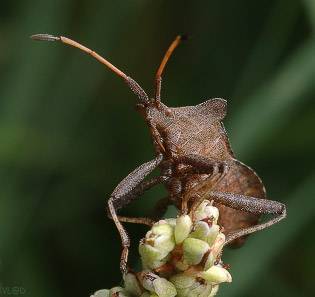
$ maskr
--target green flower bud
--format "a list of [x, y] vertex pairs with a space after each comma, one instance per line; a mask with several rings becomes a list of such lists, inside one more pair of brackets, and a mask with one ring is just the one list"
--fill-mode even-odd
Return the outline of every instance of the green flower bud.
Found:
[[89, 297], [109, 297], [109, 292], [111, 292], [107, 289], [102, 289], [97, 291], [92, 295]]
[[189, 266], [185, 261], [179, 260], [181, 261], [176, 261], [175, 264], [176, 269], [180, 271], [184, 271], [188, 269], [189, 267]]
[[173, 234], [173, 227], [168, 224], [165, 220], [162, 220], [153, 225], [152, 229], [148, 233], [152, 232], [155, 235], [167, 235], [172, 236]]
[[212, 290], [212, 286], [209, 284], [198, 284], [198, 286], [190, 291], [189, 296], [190, 297], [208, 297], [210, 294]]
[[153, 226], [151, 230], [147, 232], [146, 236], [144, 241], [139, 244], [139, 250], [144, 268], [154, 269], [159, 267], [164, 264], [168, 260], [167, 257], [172, 250], [173, 250], [175, 246], [174, 233], [173, 227], [168, 224], [165, 220], [161, 220]]
[[190, 287], [181, 289], [177, 289], [177, 297], [207, 297], [211, 294], [212, 290], [212, 285], [208, 284], [201, 284], [200, 282], [196, 281]]
[[177, 295], [176, 289], [175, 288], [173, 284], [167, 280], [163, 278], [158, 278], [153, 282], [154, 286], [155, 292], [159, 297], [173, 297]]
[[176, 296], [177, 293], [175, 288], [173, 284], [164, 278], [162, 278], [157, 275], [150, 272], [145, 272], [141, 274], [142, 282], [143, 287], [149, 291], [159, 296], [157, 297], [172, 297]]
[[142, 294], [142, 290], [139, 284], [137, 277], [132, 273], [128, 273], [123, 276], [125, 286], [125, 290], [130, 294], [134, 296], [139, 296]]
[[160, 277], [159, 276], [149, 271], [145, 271], [140, 274], [140, 278], [142, 283], [142, 286], [147, 290], [151, 292], [154, 292], [154, 288], [153, 281]]
[[174, 285], [176, 288], [177, 289], [183, 289], [191, 287], [195, 281], [195, 277], [181, 273], [171, 277], [170, 280]]
[[200, 263], [204, 255], [209, 249], [209, 245], [205, 242], [201, 240], [193, 238], [186, 238], [183, 243], [184, 259], [186, 263], [191, 265], [195, 265]]
[[[193, 223], [189, 215], [182, 215], [175, 219], [169, 219], [161, 220], [153, 225], [139, 245], [139, 252], [141, 256], [142, 264], [142, 272], [136, 273], [128, 273], [123, 276], [124, 280], [124, 288], [119, 287], [115, 287], [110, 290], [100, 290], [90, 297], [208, 297], [212, 297], [216, 295], [220, 283], [233, 281], [230, 273], [219, 264], [215, 265], [216, 261], [220, 263], [221, 252], [225, 242], [225, 235], [220, 232], [220, 228], [217, 224], [219, 213], [218, 209], [212, 205], [209, 201], [204, 200], [197, 209], [194, 214], [196, 220]], [[200, 266], [192, 266], [205, 262], [204, 271], [200, 271]]]
[[215, 224], [213, 224], [209, 229], [209, 234], [208, 232], [206, 239], [205, 237], [205, 241], [207, 241], [209, 245], [212, 245], [216, 239], [218, 235], [220, 232], [220, 226]]
[[192, 221], [189, 215], [181, 215], [183, 216], [179, 216], [176, 221], [176, 225], [174, 231], [175, 240], [176, 244], [179, 244], [183, 242], [188, 236], [191, 230], [192, 226]]
[[146, 291], [139, 296], [141, 297], [153, 297], [154, 294], [149, 293], [149, 292]]
[[219, 289], [219, 285], [213, 285], [212, 288], [212, 290], [209, 296], [207, 297], [214, 297], [217, 293]]
[[163, 257], [167, 256], [174, 248], [175, 247], [175, 243], [174, 236], [164, 235], [160, 235], [156, 237], [153, 244], [155, 248], [156, 248], [164, 255]]
[[213, 266], [216, 260], [216, 256], [212, 253], [210, 252], [208, 256], [207, 257], [206, 263], [205, 264], [204, 269], [207, 270], [212, 266]]
[[176, 224], [176, 219], [174, 218], [169, 218], [164, 220], [168, 223], [166, 224], [168, 224], [172, 227], [174, 228]]
[[215, 296], [215, 295], [217, 291], [217, 289], [215, 292], [214, 286], [210, 284], [207, 284], [204, 290], [199, 296], [200, 297], [208, 297]]
[[153, 269], [158, 267], [162, 265], [168, 260], [164, 257], [168, 254], [148, 244], [140, 243], [139, 248], [139, 253], [141, 256], [142, 264], [146, 270], [147, 268], [152, 269]]
[[185, 288], [183, 289], [176, 289], [177, 291], [177, 297], [189, 297], [190, 289], [191, 288]]
[[224, 282], [232, 282], [232, 278], [230, 274], [227, 270], [220, 266], [212, 266], [206, 271], [200, 273], [200, 276], [204, 279], [211, 284], [218, 284]]
[[196, 222], [194, 227], [194, 231], [190, 233], [189, 237], [195, 238], [199, 239], [204, 240], [207, 236], [209, 233], [210, 229], [209, 224], [203, 221], [199, 221], [197, 222]]
[[173, 250], [175, 246], [174, 233], [174, 228], [168, 224], [165, 220], [162, 220], [155, 224], [154, 224], [151, 230], [147, 232], [144, 243], [154, 247], [160, 252], [161, 252], [161, 257], [157, 260], [160, 260], [166, 256]]
[[139, 297], [158, 297], [158, 295], [154, 293], [146, 292], [145, 292]]
[[223, 233], [219, 233], [211, 247], [211, 249], [206, 261], [205, 266], [206, 271], [208, 269], [213, 265], [216, 260], [216, 259], [221, 252], [225, 242], [225, 236]]

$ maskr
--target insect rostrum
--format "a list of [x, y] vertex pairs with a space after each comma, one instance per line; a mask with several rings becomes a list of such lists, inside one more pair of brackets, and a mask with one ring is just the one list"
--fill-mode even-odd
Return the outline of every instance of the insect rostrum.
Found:
[[[174, 204], [182, 214], [188, 213], [193, 217], [194, 211], [204, 199], [213, 200], [220, 211], [220, 223], [227, 237], [226, 244], [242, 245], [246, 235], [261, 230], [278, 222], [286, 216], [286, 209], [284, 204], [266, 199], [266, 193], [261, 180], [253, 170], [236, 159], [230, 146], [228, 138], [222, 122], [226, 115], [227, 105], [226, 100], [218, 98], [210, 99], [195, 106], [178, 107], [174, 108], [168, 107], [161, 101], [161, 90], [162, 74], [169, 58], [182, 39], [181, 35], [177, 36], [168, 49], [157, 71], [155, 79], [155, 98], [150, 98], [137, 82], [92, 50], [68, 38], [61, 36], [57, 37], [47, 34], [38, 34], [31, 37], [36, 40], [53, 41], [59, 41], [84, 51], [106, 66], [119, 76], [123, 78], [129, 87], [138, 97], [137, 109], [145, 120], [151, 133], [156, 157], [152, 160], [139, 166], [120, 182], [108, 199], [108, 214], [113, 219], [120, 234], [123, 248], [120, 266], [122, 273], [128, 272], [127, 262], [130, 243], [128, 235], [121, 222], [131, 222], [152, 225], [154, 220], [161, 217], [169, 204]], [[168, 196], [160, 200], [155, 209], [154, 218], [133, 218], [117, 216], [117, 211], [138, 197], [145, 191], [160, 183], [164, 184], [168, 192]], [[273, 214], [274, 218], [262, 223], [258, 223], [261, 214]], [[160, 176], [149, 179], [144, 179], [156, 168], [160, 169]]]

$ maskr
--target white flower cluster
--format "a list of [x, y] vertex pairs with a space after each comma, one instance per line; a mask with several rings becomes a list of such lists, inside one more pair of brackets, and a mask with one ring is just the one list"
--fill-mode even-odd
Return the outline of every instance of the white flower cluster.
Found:
[[232, 278], [229, 272], [223, 267], [221, 259], [221, 253], [225, 240], [225, 235], [221, 232], [218, 224], [219, 210], [208, 201], [204, 200], [194, 214], [194, 223], [189, 215], [184, 215], [180, 216], [176, 219], [169, 219], [161, 220], [153, 225], [139, 245], [139, 252], [141, 256], [143, 271], [136, 273], [129, 273], [124, 276], [124, 287], [115, 287], [110, 290], [100, 290], [90, 297], [208, 297], [215, 296], [218, 290], [219, 284], [225, 282], [231, 282]]

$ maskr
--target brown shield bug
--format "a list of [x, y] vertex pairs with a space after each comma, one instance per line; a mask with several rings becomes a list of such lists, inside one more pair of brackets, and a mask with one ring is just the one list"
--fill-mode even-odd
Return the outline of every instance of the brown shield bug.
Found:
[[[155, 150], [156, 157], [152, 160], [139, 166], [120, 182], [108, 199], [108, 214], [114, 221], [121, 237], [123, 250], [121, 258], [120, 267], [123, 273], [127, 272], [127, 263], [130, 240], [121, 222], [130, 222], [151, 225], [155, 218], [160, 218], [164, 213], [168, 205], [173, 204], [183, 213], [190, 213], [192, 217], [197, 206], [205, 199], [212, 200], [220, 210], [220, 223], [223, 227], [227, 237], [226, 244], [241, 245], [246, 235], [261, 230], [278, 222], [286, 217], [286, 208], [284, 204], [266, 199], [266, 193], [261, 180], [253, 170], [236, 159], [230, 145], [222, 121], [226, 115], [227, 104], [226, 100], [218, 98], [210, 99], [200, 104], [193, 106], [170, 108], [161, 102], [161, 91], [162, 73], [172, 53], [184, 37], [178, 35], [168, 49], [157, 71], [155, 79], [155, 97], [150, 99], [139, 84], [97, 53], [71, 39], [61, 36], [54, 36], [46, 34], [32, 35], [33, 40], [58, 41], [80, 49], [93, 57], [106, 66], [123, 79], [129, 87], [138, 97], [137, 109], [144, 118], [150, 130]], [[156, 206], [154, 218], [135, 218], [118, 216], [117, 211], [141, 195], [145, 191], [160, 183], [164, 184], [168, 191], [168, 197], [161, 199]], [[272, 214], [275, 216], [263, 223], [257, 223], [262, 214]], [[146, 180], [144, 179], [156, 168], [160, 169], [161, 175]]]

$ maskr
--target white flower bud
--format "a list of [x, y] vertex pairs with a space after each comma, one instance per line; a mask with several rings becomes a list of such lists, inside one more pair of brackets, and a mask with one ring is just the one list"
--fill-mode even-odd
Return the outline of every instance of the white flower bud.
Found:
[[215, 207], [211, 205], [207, 205], [205, 209], [205, 213], [206, 213], [208, 218], [212, 218], [213, 219], [213, 223], [216, 224], [217, 224], [217, 223], [219, 216], [219, 212], [218, 208]]
[[215, 225], [217, 223], [219, 216], [219, 210], [215, 207], [211, 205], [210, 201], [206, 200], [204, 200], [199, 206], [195, 212], [194, 216], [197, 221], [200, 221], [207, 218], [212, 218]]
[[195, 265], [200, 263], [204, 255], [209, 249], [209, 245], [205, 242], [201, 240], [193, 238], [186, 238], [183, 243], [184, 259], [186, 263], [191, 265]]
[[227, 270], [220, 266], [212, 266], [206, 271], [200, 273], [200, 277], [201, 277], [211, 284], [218, 284], [224, 282], [232, 282], [232, 278], [230, 274]]
[[142, 294], [142, 290], [139, 284], [137, 277], [132, 273], [128, 273], [123, 276], [125, 286], [125, 290], [130, 294], [134, 296], [139, 296]]
[[183, 216], [179, 216], [176, 221], [176, 225], [174, 231], [175, 240], [176, 244], [179, 244], [183, 242], [188, 236], [191, 230], [192, 226], [192, 221], [189, 215], [181, 215]]

